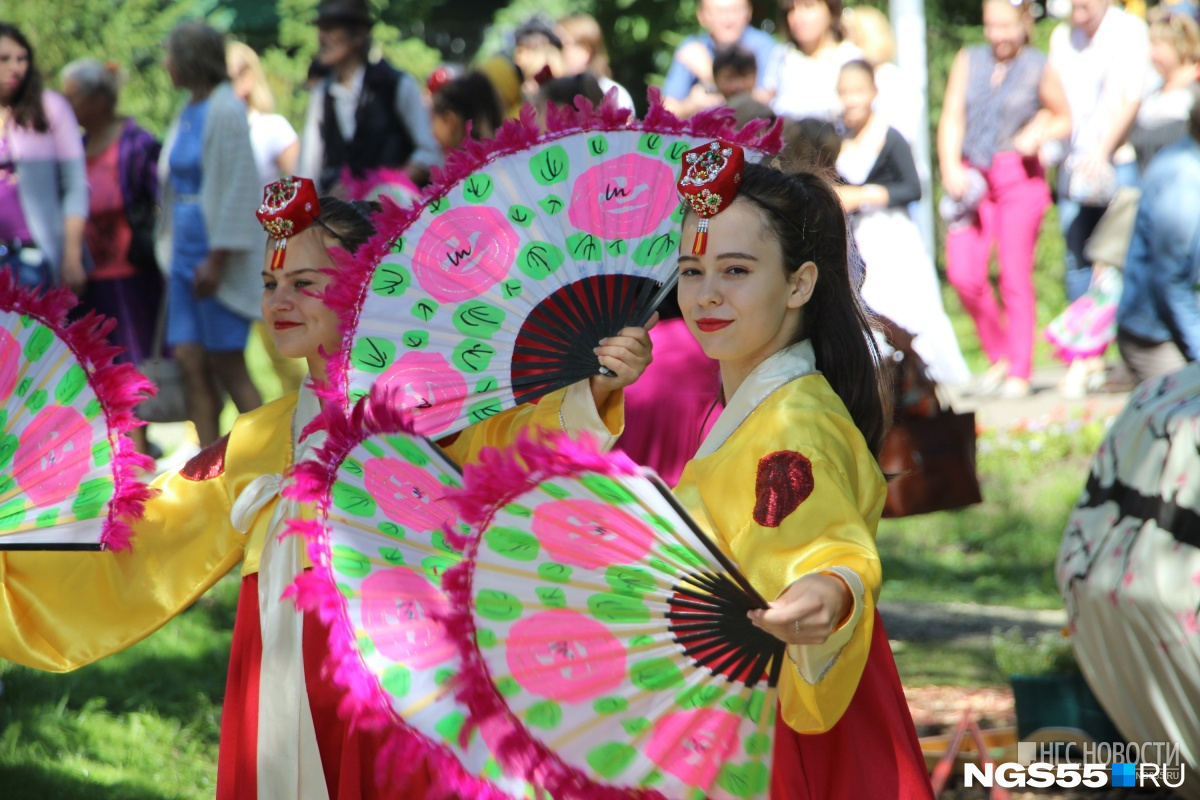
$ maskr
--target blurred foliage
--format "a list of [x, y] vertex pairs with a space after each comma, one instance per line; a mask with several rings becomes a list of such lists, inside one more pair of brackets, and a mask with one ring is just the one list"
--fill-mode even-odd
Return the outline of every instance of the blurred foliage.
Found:
[[998, 668], [1006, 675], [1061, 675], [1077, 673], [1079, 669], [1075, 657], [1071, 640], [1063, 631], [1042, 631], [1032, 636], [1024, 636], [1019, 628], [1011, 628], [1005, 631], [995, 630], [992, 636], [992, 644]]

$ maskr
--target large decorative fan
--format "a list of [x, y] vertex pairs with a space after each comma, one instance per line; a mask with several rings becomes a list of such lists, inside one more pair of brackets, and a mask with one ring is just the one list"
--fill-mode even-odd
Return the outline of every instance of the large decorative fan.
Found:
[[720, 137], [741, 143], [758, 155], [779, 148], [778, 128], [763, 136], [764, 123], [735, 132], [732, 114], [723, 109], [681, 123], [655, 101], [645, 121], [633, 120], [609, 98], [597, 111], [550, 111], [546, 133], [540, 133], [530, 107], [486, 143], [472, 142], [453, 155], [422, 207], [404, 210], [391, 206], [377, 218], [380, 235], [346, 264], [326, 302], [342, 311], [345, 337], [340, 373], [352, 402], [377, 382], [399, 389], [401, 405], [413, 412], [417, 432], [432, 436], [448, 435], [505, 409], [596, 374], [600, 368], [592, 349], [625, 326], [645, 324], [674, 279], [682, 213], [674, 185], [681, 154], [704, 139]]
[[330, 437], [314, 459], [298, 464], [290, 494], [319, 508], [317, 521], [290, 521], [291, 530], [307, 536], [313, 570], [298, 577], [294, 589], [297, 606], [317, 611], [330, 629], [334, 679], [345, 692], [343, 707], [356, 725], [389, 732], [380, 767], [399, 779], [428, 763], [436, 794], [467, 797], [539, 796], [522, 781], [504, 778], [488, 744], [492, 728], [464, 731], [467, 709], [452, 693], [461, 662], [456, 642], [448, 635], [444, 624], [451, 603], [441, 589], [442, 572], [462, 561], [456, 534], [444, 532], [458, 528], [457, 512], [441, 498], [449, 488], [461, 485], [459, 468], [428, 440], [411, 434], [411, 421], [377, 389], [346, 418], [334, 402], [327, 405], [319, 421]]
[[40, 295], [18, 287], [10, 270], [0, 270], [0, 549], [77, 550], [124, 549], [130, 537], [129, 520], [139, 515], [149, 490], [136, 477], [136, 469], [150, 470], [153, 462], [135, 452], [131, 442], [121, 435], [135, 423], [133, 408], [153, 387], [131, 366], [111, 363], [117, 351], [105, 338], [116, 322], [90, 314], [68, 325], [66, 317], [76, 300], [63, 288]]
[[747, 611], [768, 605], [651, 473], [642, 474], [625, 456], [600, 454], [589, 445], [556, 435], [541, 442], [521, 441], [514, 452], [493, 455], [465, 471], [467, 489], [450, 497], [476, 530], [468, 545], [468, 560], [445, 575], [444, 584], [454, 598], [467, 678], [462, 693], [476, 723], [504, 730], [498, 750], [502, 764], [544, 787], [554, 798], [586, 798], [603, 786], [606, 797], [755, 798], [767, 795], [773, 748], [778, 678], [785, 659], [783, 643], [749, 623]]

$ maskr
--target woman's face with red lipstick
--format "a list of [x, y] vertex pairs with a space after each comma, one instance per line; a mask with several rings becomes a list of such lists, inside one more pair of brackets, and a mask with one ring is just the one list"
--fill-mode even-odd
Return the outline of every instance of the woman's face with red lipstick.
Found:
[[313, 227], [288, 239], [283, 269], [271, 270], [270, 265], [275, 248], [275, 240], [269, 239], [264, 270], [262, 274], [264, 284], [262, 300], [263, 319], [281, 355], [294, 358], [312, 358], [320, 355], [321, 348], [331, 357], [341, 346], [337, 313], [325, 305], [322, 296], [331, 279], [324, 271], [336, 267], [327, 251], [322, 229]]
[[747, 371], [790, 343], [800, 328], [801, 308], [810, 295], [811, 287], [803, 288], [799, 279], [802, 269], [790, 275], [785, 271], [779, 242], [751, 201], [739, 200], [710, 219], [706, 254], [690, 254], [699, 219], [692, 213], [685, 217], [679, 262], [678, 302], [689, 328], [710, 358], [742, 364]]

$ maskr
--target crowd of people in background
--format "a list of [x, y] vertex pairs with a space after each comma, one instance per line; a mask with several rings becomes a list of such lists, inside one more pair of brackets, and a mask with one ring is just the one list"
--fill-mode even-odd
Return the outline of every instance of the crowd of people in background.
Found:
[[[942, 302], [942, 283], [912, 214], [929, 169], [912, 155], [922, 125], [920, 90], [897, 65], [892, 25], [875, 7], [844, 7], [841, 0], [782, 0], [779, 38], [753, 25], [750, 0], [698, 0], [697, 31], [676, 48], [661, 87], [664, 107], [681, 117], [727, 105], [740, 121], [783, 119], [788, 158], [802, 158], [833, 177], [849, 219], [864, 300], [880, 316], [906, 330], [932, 379], [980, 394], [1028, 396], [1038, 329], [1034, 285], [1035, 250], [1046, 212], [1054, 202], [1064, 244], [1066, 313], [1046, 334], [1070, 366], [1058, 390], [1077, 397], [1105, 383], [1104, 351], [1113, 340], [1130, 379], [1141, 381], [1198, 358], [1200, 315], [1196, 301], [1198, 183], [1172, 179], [1197, 169], [1196, 91], [1200, 30], [1192, 7], [1155, 6], [1146, 21], [1104, 0], [1075, 0], [1044, 54], [1031, 43], [1034, 19], [1028, 0], [983, 0], [984, 43], [964, 48], [953, 60], [936, 136], [947, 278], [971, 319], [990, 368], [972, 378]], [[485, 141], [527, 101], [538, 107], [610, 98], [630, 109], [644, 89], [614, 82], [601, 26], [588, 14], [529, 19], [512, 33], [510, 50], [463, 66], [444, 64], [424, 82], [377, 57], [372, 45], [373, 13], [365, 0], [324, 0], [318, 5], [308, 107], [299, 132], [277, 112], [256, 51], [200, 22], [181, 23], [166, 40], [164, 67], [187, 97], [161, 144], [132, 119], [119, 115], [120, 67], [93, 60], [74, 61], [56, 78], [40, 74], [29, 38], [0, 22], [0, 261], [29, 286], [67, 285], [91, 308], [122, 320], [114, 335], [135, 363], [162, 349], [178, 361], [201, 445], [219, 436], [218, 416], [227, 396], [243, 412], [262, 402], [243, 355], [258, 318], [256, 291], [264, 236], [252, 217], [264, 184], [290, 173], [314, 177], [322, 191], [349, 198], [390, 185], [400, 197], [414, 199], [446, 156], [468, 140]], [[259, 324], [257, 333], [286, 392], [297, 387], [302, 367], [277, 356]]]

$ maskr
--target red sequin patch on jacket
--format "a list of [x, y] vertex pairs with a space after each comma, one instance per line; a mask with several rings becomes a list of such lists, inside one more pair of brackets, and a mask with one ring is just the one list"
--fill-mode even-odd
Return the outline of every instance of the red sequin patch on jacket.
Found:
[[756, 523], [764, 527], [776, 527], [812, 494], [814, 483], [812, 465], [808, 458], [794, 451], [777, 451], [762, 458], [758, 465], [755, 490], [756, 500], [753, 516]]
[[185, 464], [180, 471], [180, 475], [188, 480], [200, 482], [220, 476], [224, 472], [225, 464], [225, 456], [229, 437], [228, 433], [202, 450]]

